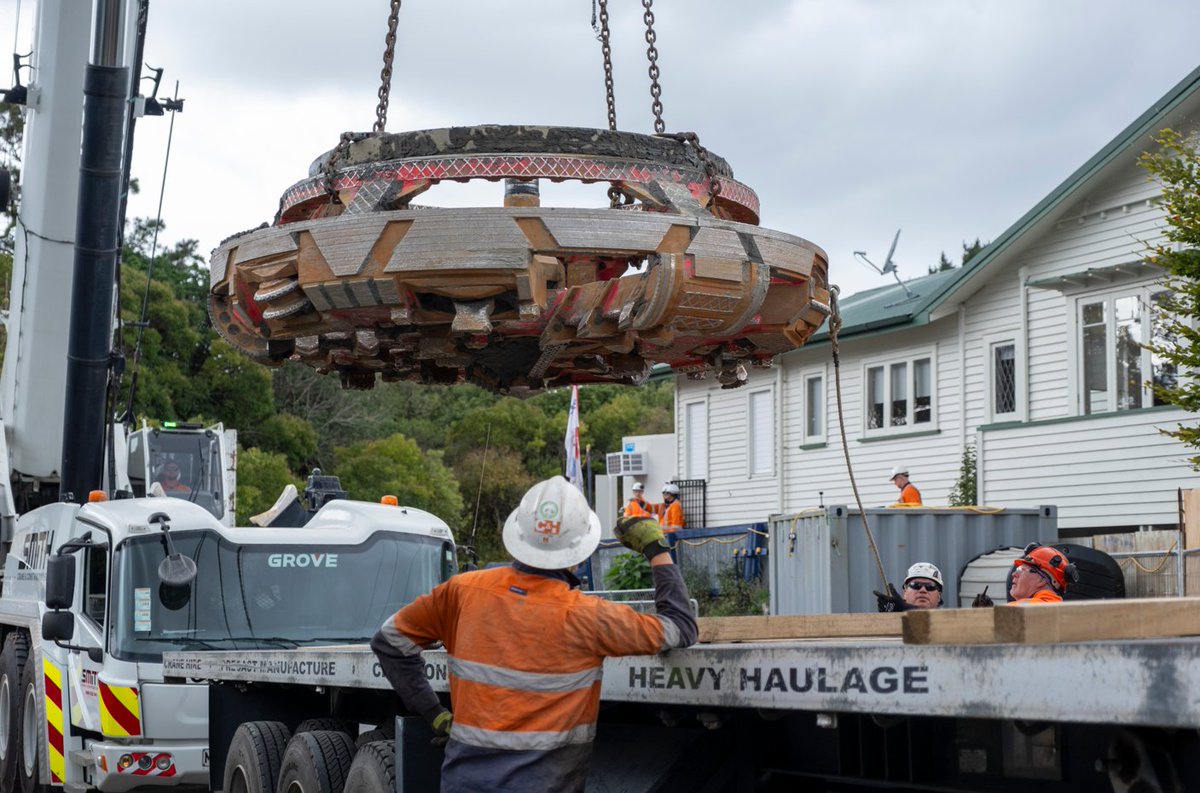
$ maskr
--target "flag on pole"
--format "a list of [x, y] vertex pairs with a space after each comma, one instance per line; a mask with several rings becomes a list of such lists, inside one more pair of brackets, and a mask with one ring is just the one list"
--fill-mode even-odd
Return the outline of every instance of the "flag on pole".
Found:
[[585, 489], [580, 454], [579, 424], [578, 387], [572, 386], [571, 397], [564, 446], [566, 454], [566, 467], [565, 478], [581, 490]]

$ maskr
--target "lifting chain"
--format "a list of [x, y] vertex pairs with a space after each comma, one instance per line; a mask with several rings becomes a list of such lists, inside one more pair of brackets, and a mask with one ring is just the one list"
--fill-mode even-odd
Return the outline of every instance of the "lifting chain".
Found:
[[[593, 16], [592, 25], [601, 44], [604, 68], [604, 75], [609, 129], [615, 132], [617, 128], [613, 72], [611, 53], [609, 19], [607, 0], [593, 0]], [[625, 194], [615, 185], [611, 185], [607, 193], [611, 208], [618, 208], [626, 198]], [[597, 28], [597, 17], [600, 23]]]
[[697, 153], [704, 167], [705, 174], [708, 180], [708, 190], [710, 197], [714, 200], [721, 195], [721, 184], [709, 151], [700, 144], [698, 136], [695, 132], [688, 132], [672, 133], [658, 132], [655, 136], [671, 139], [691, 146]]
[[654, 129], [656, 134], [661, 134], [665, 132], [666, 127], [662, 117], [663, 107], [661, 100], [661, 87], [659, 83], [660, 70], [657, 64], [658, 56], [656, 45], [656, 34], [653, 28], [655, 18], [652, 9], [652, 0], [642, 0], [642, 4], [645, 10], [644, 17], [646, 28], [647, 55], [649, 63], [648, 71], [651, 81], [652, 110], [654, 117]]
[[341, 202], [338, 192], [334, 186], [334, 179], [338, 162], [345, 158], [354, 139], [363, 137], [350, 132], [342, 132], [339, 142], [322, 168], [322, 174], [324, 178], [324, 188], [329, 197], [330, 204], [340, 204]]
[[385, 50], [383, 58], [384, 65], [381, 71], [381, 83], [378, 93], [379, 101], [376, 112], [376, 119], [373, 129], [374, 134], [384, 133], [386, 125], [392, 77], [398, 19], [401, 4], [401, 0], [391, 0], [388, 21], [388, 29], [385, 39]]

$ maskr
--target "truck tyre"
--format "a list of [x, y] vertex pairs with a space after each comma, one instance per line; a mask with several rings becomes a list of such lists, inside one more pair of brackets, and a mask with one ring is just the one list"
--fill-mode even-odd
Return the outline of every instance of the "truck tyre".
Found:
[[353, 740], [346, 733], [337, 731], [314, 731], [295, 734], [288, 743], [281, 766], [277, 793], [342, 793], [354, 754]]
[[223, 787], [224, 793], [274, 793], [284, 751], [290, 736], [287, 727], [280, 722], [258, 721], [243, 723], [238, 727], [230, 744], [224, 772]]
[[367, 744], [379, 741], [393, 741], [395, 737], [395, 728], [394, 723], [373, 728], [359, 735], [355, 742], [356, 749], [360, 749]]
[[353, 721], [333, 718], [315, 718], [302, 721], [294, 731], [293, 735], [305, 732], [324, 731], [331, 731], [342, 732], [354, 739], [358, 730], [357, 723]]
[[396, 789], [395, 756], [394, 741], [384, 740], [371, 742], [361, 746], [355, 756], [346, 780], [345, 793], [393, 793]]
[[41, 767], [40, 741], [45, 729], [39, 705], [39, 697], [35, 672], [39, 664], [35, 663], [26, 663], [21, 679], [20, 694], [20, 729], [18, 735], [18, 758], [17, 789], [22, 793], [45, 793], [50, 789], [40, 781]]
[[28, 659], [29, 649], [29, 638], [23, 631], [14, 631], [8, 635], [0, 655], [0, 790], [8, 791], [15, 790], [19, 760], [18, 736], [20, 729], [20, 707], [21, 679]]

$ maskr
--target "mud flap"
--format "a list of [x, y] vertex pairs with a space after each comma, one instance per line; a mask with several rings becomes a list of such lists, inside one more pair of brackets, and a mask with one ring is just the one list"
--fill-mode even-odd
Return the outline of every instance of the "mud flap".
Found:
[[444, 747], [430, 745], [433, 735], [431, 727], [420, 717], [397, 717], [395, 724], [395, 747], [396, 793], [435, 793], [440, 790], [441, 767], [444, 759]]

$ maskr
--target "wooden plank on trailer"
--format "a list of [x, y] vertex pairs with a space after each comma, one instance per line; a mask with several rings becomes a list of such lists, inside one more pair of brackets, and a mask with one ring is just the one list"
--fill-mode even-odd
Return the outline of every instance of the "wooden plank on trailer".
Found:
[[699, 619], [699, 642], [714, 643], [788, 639], [899, 637], [901, 633], [901, 614], [878, 613], [874, 614], [838, 614], [778, 616], [711, 617]]
[[1124, 639], [1142, 639], [1200, 635], [1200, 598], [1148, 598], [1124, 600], [1082, 601], [996, 608], [995, 630], [996, 642], [1035, 644]]
[[985, 644], [994, 642], [994, 613], [1002, 607], [952, 609], [942, 610], [915, 610], [904, 613], [902, 631], [903, 640], [907, 644]]

